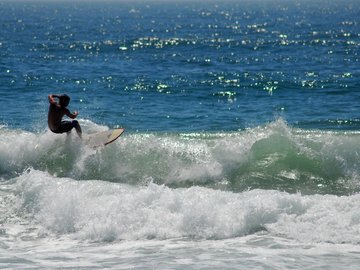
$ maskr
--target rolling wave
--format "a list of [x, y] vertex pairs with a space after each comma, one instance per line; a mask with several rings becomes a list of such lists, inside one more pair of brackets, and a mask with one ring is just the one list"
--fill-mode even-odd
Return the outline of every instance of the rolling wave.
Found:
[[266, 234], [272, 237], [282, 237], [296, 240], [305, 243], [339, 243], [360, 244], [358, 226], [360, 222], [358, 213], [359, 203], [359, 194], [347, 196], [290, 194], [282, 191], [256, 189], [239, 193], [217, 190], [196, 186], [175, 189], [153, 183], [140, 186], [94, 180], [77, 181], [69, 178], [58, 178], [47, 173], [31, 169], [3, 185], [0, 186], [1, 199], [0, 204], [2, 231], [7, 233], [7, 243], [26, 234], [26, 241], [52, 237], [64, 237], [76, 240], [95, 242], [109, 242], [125, 240], [168, 239], [228, 239], [257, 234]]
[[[77, 180], [99, 180], [137, 185], [141, 185], [151, 183], [164, 184], [170, 187], [183, 187], [200, 186], [236, 192], [252, 189], [271, 189], [293, 193], [300, 192], [304, 194], [334, 194], [339, 195], [356, 193], [360, 190], [359, 179], [359, 156], [360, 148], [358, 144], [359, 132], [306, 130], [291, 128], [282, 119], [264, 126], [237, 132], [197, 133], [126, 133], [112, 145], [99, 149], [92, 149], [83, 144], [75, 135], [55, 135], [47, 131], [39, 134], [18, 130], [0, 129], [0, 171], [2, 179], [8, 179], [21, 174], [29, 168], [47, 172], [57, 177], [70, 177]], [[98, 131], [108, 128], [89, 122], [83, 122], [87, 130]]]

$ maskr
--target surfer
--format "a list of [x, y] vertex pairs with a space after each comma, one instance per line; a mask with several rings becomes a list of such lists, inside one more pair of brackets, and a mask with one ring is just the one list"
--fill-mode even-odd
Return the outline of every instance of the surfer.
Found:
[[[48, 125], [50, 130], [55, 133], [59, 133], [70, 132], [74, 128], [81, 139], [82, 135], [82, 131], [80, 126], [77, 120], [67, 121], [62, 120], [63, 116], [65, 115], [72, 119], [74, 119], [78, 116], [78, 112], [76, 111], [72, 113], [67, 109], [67, 107], [70, 101], [70, 97], [65, 94], [61, 95], [51, 94], [48, 97], [50, 105], [48, 115]], [[58, 103], [56, 100], [57, 97]]]

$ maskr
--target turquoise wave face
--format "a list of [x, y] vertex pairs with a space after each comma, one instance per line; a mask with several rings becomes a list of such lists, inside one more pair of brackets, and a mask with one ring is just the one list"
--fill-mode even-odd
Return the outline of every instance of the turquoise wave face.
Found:
[[[69, 177], [79, 180], [99, 180], [137, 185], [141, 185], [150, 183], [164, 184], [170, 187], [182, 187], [201, 186], [236, 192], [252, 189], [271, 189], [293, 193], [300, 192], [304, 194], [351, 194], [360, 191], [358, 180], [360, 174], [358, 154], [360, 150], [358, 145], [359, 133], [355, 132], [307, 130], [290, 128], [282, 119], [264, 126], [238, 132], [198, 133], [125, 133], [119, 140], [104, 148], [95, 150], [83, 145], [76, 135], [55, 135], [47, 131], [40, 134], [2, 129], [0, 135], [0, 143], [1, 177], [8, 179], [30, 168], [48, 172], [59, 177]], [[94, 131], [107, 128], [83, 121], [83, 125]]]

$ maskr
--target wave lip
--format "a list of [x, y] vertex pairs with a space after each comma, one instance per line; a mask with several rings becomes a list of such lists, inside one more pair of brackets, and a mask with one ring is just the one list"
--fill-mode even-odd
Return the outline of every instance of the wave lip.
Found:
[[[69, 177], [79, 180], [100, 179], [106, 181], [137, 185], [141, 185], [149, 183], [164, 184], [172, 188], [198, 186], [240, 192], [251, 189], [267, 189], [306, 194], [331, 194], [342, 195], [353, 194], [360, 191], [359, 178], [359, 158], [360, 148], [358, 144], [359, 132], [307, 130], [290, 127], [281, 119], [264, 126], [235, 132], [197, 133], [127, 133], [111, 145], [104, 148], [95, 150], [83, 145], [76, 136], [55, 135], [48, 131], [40, 134], [4, 129], [0, 129], [0, 167], [1, 177], [8, 179], [20, 174], [30, 168], [46, 172], [59, 177]], [[94, 132], [108, 128], [89, 122], [83, 122]]]

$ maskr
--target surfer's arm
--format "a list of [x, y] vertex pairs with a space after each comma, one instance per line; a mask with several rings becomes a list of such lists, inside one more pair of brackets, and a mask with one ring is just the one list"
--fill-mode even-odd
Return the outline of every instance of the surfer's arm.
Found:
[[78, 113], [77, 111], [76, 111], [72, 113], [67, 109], [65, 109], [65, 113], [69, 118], [74, 119], [77, 117]]
[[58, 107], [60, 107], [58, 103], [56, 102], [55, 98], [59, 98], [59, 95], [52, 94], [48, 95], [48, 97], [49, 103]]

